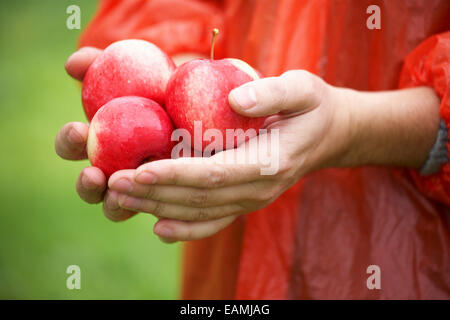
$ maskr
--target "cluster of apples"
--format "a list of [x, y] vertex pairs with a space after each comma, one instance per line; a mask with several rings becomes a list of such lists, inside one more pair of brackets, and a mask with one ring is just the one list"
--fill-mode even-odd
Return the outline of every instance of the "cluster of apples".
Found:
[[[203, 130], [216, 129], [224, 134], [227, 129], [260, 129], [264, 119], [243, 117], [231, 109], [228, 102], [228, 94], [232, 89], [245, 83], [259, 78], [259, 74], [245, 62], [237, 59], [213, 60], [215, 29], [213, 39], [210, 59], [199, 59], [190, 61], [177, 68], [171, 58], [155, 45], [143, 40], [124, 40], [113, 43], [104, 50], [89, 67], [83, 80], [82, 97], [83, 106], [90, 125], [87, 148], [88, 155], [92, 165], [100, 168], [108, 178], [115, 171], [123, 169], [133, 169], [147, 161], [170, 158], [174, 142], [171, 138], [173, 130], [177, 128], [186, 129], [194, 138], [194, 121], [201, 121]], [[198, 145], [202, 150], [206, 145], [202, 142], [197, 144], [193, 141], [192, 145]]]

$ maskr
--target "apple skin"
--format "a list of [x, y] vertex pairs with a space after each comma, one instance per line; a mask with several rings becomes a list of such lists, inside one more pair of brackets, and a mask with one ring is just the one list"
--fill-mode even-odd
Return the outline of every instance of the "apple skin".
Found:
[[[251, 118], [240, 115], [231, 109], [228, 100], [228, 95], [231, 90], [243, 84], [260, 78], [260, 74], [246, 63], [237, 59], [212, 60], [208, 59], [197, 59], [188, 62], [178, 67], [170, 79], [166, 91], [166, 109], [176, 127], [188, 130], [192, 138], [191, 145], [198, 150], [200, 145], [203, 152], [206, 146], [215, 148], [219, 145], [213, 141], [211, 145], [209, 141], [195, 141], [201, 136], [194, 137], [194, 121], [202, 121], [202, 132], [208, 129], [218, 129], [223, 135], [222, 148], [227, 149], [225, 138], [227, 129], [241, 129], [245, 130], [252, 128], [258, 131], [263, 125], [265, 117]], [[234, 147], [245, 141], [248, 137], [239, 136], [234, 139]]]
[[175, 68], [175, 63], [161, 50], [155, 45], [147, 41], [130, 39], [116, 42], [108, 46], [95, 60], [89, 67], [83, 80], [82, 97], [82, 102], [86, 116], [90, 121], [99, 108], [114, 98], [124, 96], [139, 96], [151, 99], [163, 106], [164, 102], [166, 85]]
[[133, 169], [150, 160], [156, 160], [170, 158], [172, 148], [174, 144], [171, 140], [173, 126], [169, 117], [164, 109], [157, 103], [147, 98], [131, 96], [112, 99], [98, 110], [90, 124], [87, 146], [88, 157], [93, 166], [100, 168], [108, 178], [113, 172], [124, 169]]

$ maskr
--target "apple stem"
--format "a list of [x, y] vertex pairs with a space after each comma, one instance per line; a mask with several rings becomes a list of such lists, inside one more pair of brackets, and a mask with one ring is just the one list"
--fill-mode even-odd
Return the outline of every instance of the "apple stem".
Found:
[[212, 31], [212, 35], [211, 52], [210, 54], [211, 60], [214, 60], [214, 47], [217, 35], [218, 35], [219, 31], [217, 28], [214, 28]]

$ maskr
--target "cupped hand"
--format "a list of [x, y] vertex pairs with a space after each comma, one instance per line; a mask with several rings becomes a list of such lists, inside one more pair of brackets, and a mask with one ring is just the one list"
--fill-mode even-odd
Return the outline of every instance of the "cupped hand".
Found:
[[[69, 160], [81, 160], [87, 158], [86, 146], [89, 128], [87, 124], [80, 122], [71, 122], [64, 125], [58, 133], [55, 142], [55, 148], [56, 152], [61, 158]], [[88, 167], [83, 169], [78, 178], [76, 184], [76, 189], [80, 197], [89, 204], [98, 203], [103, 202], [107, 186], [107, 181], [105, 176], [101, 170], [95, 167]], [[72, 78], [82, 81], [85, 74], [89, 66], [102, 51], [98, 49], [90, 47], [85, 47], [80, 49], [71, 55], [66, 62], [65, 67], [66, 71]], [[124, 220], [136, 214], [127, 210], [115, 207], [115, 201], [110, 208], [108, 205], [109, 201], [105, 198], [104, 208], [104, 212], [107, 217], [113, 221]]]
[[[251, 212], [267, 206], [304, 175], [314, 170], [331, 165], [347, 148], [349, 115], [343, 108], [337, 112], [339, 102], [342, 98], [339, 91], [312, 74], [302, 70], [294, 70], [277, 77], [266, 78], [247, 83], [231, 92], [229, 96], [229, 102], [236, 112], [251, 117], [270, 115], [265, 122], [265, 127], [268, 131], [248, 141], [237, 148], [220, 152], [209, 158], [184, 158], [156, 161], [145, 164], [135, 170], [124, 170], [114, 173], [108, 181], [109, 189], [105, 195], [117, 209], [128, 210], [123, 212], [117, 211], [117, 220], [127, 219], [129, 212], [145, 212], [153, 214], [160, 219], [154, 227], [154, 232], [166, 241], [190, 240], [204, 238], [216, 233], [231, 223], [237, 216]], [[263, 151], [269, 151], [268, 158], [273, 168], [263, 173], [268, 164], [257, 156]], [[236, 159], [248, 159], [238, 163]]]

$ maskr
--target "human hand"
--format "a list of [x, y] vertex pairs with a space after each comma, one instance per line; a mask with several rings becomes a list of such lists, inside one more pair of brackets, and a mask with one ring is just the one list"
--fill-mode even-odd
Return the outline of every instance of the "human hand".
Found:
[[[271, 115], [267, 119], [265, 125], [267, 129], [279, 129], [279, 170], [273, 175], [261, 175], [262, 164], [236, 164], [229, 161], [231, 155], [258, 154], [260, 146], [255, 137], [239, 148], [221, 152], [209, 158], [194, 159], [186, 158], [157, 161], [146, 164], [135, 170], [125, 170], [115, 173], [109, 180], [110, 191], [106, 185], [106, 178], [98, 168], [90, 167], [84, 169], [77, 180], [77, 190], [81, 198], [90, 204], [104, 201], [104, 213], [110, 220], [119, 221], [128, 219], [138, 211], [153, 213], [160, 219], [153, 230], [165, 241], [189, 240], [210, 236], [230, 224], [237, 216], [262, 208], [270, 203], [305, 174], [320, 168], [365, 165], [392, 165], [419, 168], [423, 163], [434, 141], [439, 122], [439, 100], [432, 89], [424, 87], [402, 90], [368, 93], [330, 86], [317, 77], [305, 71], [296, 70], [288, 72], [279, 77], [266, 78], [248, 83], [232, 91], [229, 97], [230, 104], [237, 112], [251, 117]], [[64, 126], [58, 134], [55, 144], [56, 151], [64, 159], [77, 160], [86, 158], [86, 145], [88, 126], [82, 123], [69, 123]], [[75, 52], [66, 62], [66, 70], [74, 79], [82, 80], [85, 72], [100, 51], [91, 47]]]
[[[81, 160], [87, 158], [86, 146], [89, 128], [87, 124], [80, 122], [71, 122], [64, 125], [58, 133], [55, 142], [55, 148], [56, 152], [61, 158], [69, 160]], [[95, 167], [87, 167], [82, 170], [76, 182], [76, 188], [77, 192], [81, 198], [88, 203], [99, 203], [103, 201], [107, 185], [106, 177], [100, 169]], [[68, 59], [65, 65], [65, 69], [70, 76], [77, 80], [82, 81], [87, 70], [90, 65], [101, 52], [98, 48], [84, 47], [72, 54]], [[114, 221], [124, 220], [134, 215], [135, 213], [120, 208], [114, 207], [115, 203], [110, 206], [105, 198], [104, 209], [104, 213], [106, 217]]]
[[298, 70], [288, 72], [279, 77], [265, 78], [248, 83], [232, 91], [229, 96], [230, 105], [239, 113], [252, 117], [271, 115], [265, 122], [269, 138], [277, 128], [280, 137], [276, 142], [279, 151], [269, 157], [278, 157], [278, 170], [271, 175], [261, 175], [263, 164], [259, 162], [250, 162], [236, 164], [234, 156], [241, 157], [246, 154], [250, 157], [258, 154], [260, 149], [271, 150], [260, 140], [261, 136], [251, 139], [236, 149], [226, 150], [208, 158], [184, 158], [156, 161], [145, 164], [135, 170], [123, 170], [115, 173], [109, 178], [107, 196], [117, 202], [117, 206], [125, 210], [152, 213], [160, 219], [155, 225], [154, 232], [166, 241], [190, 240], [203, 238], [214, 234], [228, 225], [238, 216], [267, 206], [305, 174], [319, 168], [330, 166], [347, 149], [349, 140], [349, 118], [344, 109], [337, 113], [337, 103], [341, 98], [337, 91], [319, 78], [305, 71]]

